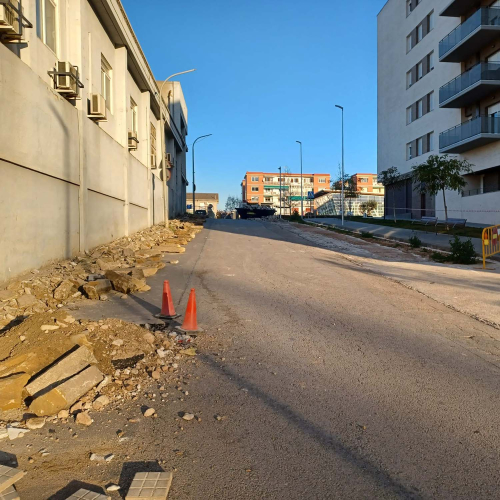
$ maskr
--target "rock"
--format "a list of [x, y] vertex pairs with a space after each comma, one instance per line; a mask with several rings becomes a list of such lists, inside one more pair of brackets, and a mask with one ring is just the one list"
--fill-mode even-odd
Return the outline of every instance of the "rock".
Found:
[[110, 280], [106, 279], [99, 279], [101, 280], [92, 281], [82, 286], [85, 292], [89, 299], [94, 300], [98, 300], [102, 296], [108, 292], [112, 290], [112, 284]]
[[114, 454], [108, 454], [104, 456], [104, 460], [109, 463], [110, 462], [114, 459]]
[[57, 325], [43, 325], [39, 328], [43, 331], [54, 331], [59, 329], [60, 327]]
[[53, 295], [55, 299], [60, 300], [64, 300], [68, 298], [78, 290], [74, 283], [70, 280], [64, 280], [54, 291]]
[[149, 344], [152, 345], [154, 344], [156, 340], [154, 335], [152, 333], [148, 332], [143, 335], [144, 340]]
[[101, 270], [105, 271], [114, 270], [120, 267], [120, 264], [116, 262], [110, 261], [106, 259], [100, 258], [102, 259], [97, 259], [96, 263], [100, 268]]
[[150, 286], [146, 284], [147, 285], [145, 285], [138, 290], [141, 292], [146, 292], [150, 290], [151, 290], [151, 286]]
[[82, 410], [83, 408], [83, 402], [81, 401], [79, 401], [72, 406], [71, 407], [69, 411], [70, 414], [74, 414]]
[[78, 424], [86, 426], [90, 426], [93, 422], [93, 421], [88, 412], [81, 412], [76, 415], [75, 422]]
[[182, 417], [184, 419], [182, 420], [190, 421], [194, 419], [194, 414], [190, 413], [184, 413]]
[[101, 274], [97, 274], [93, 273], [95, 274], [89, 274], [87, 277], [87, 281], [90, 282], [96, 281], [98, 280], [105, 279], [105, 276]]
[[38, 416], [53, 415], [64, 409], [68, 408], [92, 388], [102, 381], [104, 377], [100, 370], [95, 366], [91, 366], [67, 380], [51, 390], [34, 399], [30, 406], [30, 411]]
[[145, 279], [140, 280], [127, 275], [121, 274], [115, 271], [105, 271], [106, 278], [112, 282], [113, 288], [117, 291], [125, 294], [137, 291], [146, 285]]
[[72, 376], [91, 364], [97, 364], [97, 360], [92, 353], [87, 347], [82, 346], [68, 354], [45, 371], [26, 386], [26, 389], [29, 394], [36, 397], [37, 393], [44, 390], [45, 392], [57, 386], [58, 382], [62, 381]]
[[159, 246], [158, 249], [159, 250], [163, 253], [183, 253], [187, 250], [185, 248], [180, 246], [181, 245], [162, 245], [164, 246]]
[[124, 343], [123, 339], [117, 339], [112, 342], [112, 345], [117, 346], [119, 347], [123, 345]]
[[15, 298], [16, 294], [17, 293], [12, 290], [0, 290], [0, 302], [3, 302], [8, 301], [14, 298]]
[[100, 410], [106, 406], [110, 403], [110, 401], [109, 397], [105, 395], [100, 396], [94, 400], [93, 404], [93, 408], [96, 410]]
[[26, 421], [26, 425], [28, 429], [33, 430], [40, 429], [45, 426], [46, 420], [44, 417], [37, 417], [35, 418], [31, 418], [27, 420]]
[[30, 430], [25, 428], [18, 427], [13, 425], [7, 425], [7, 431], [9, 439], [12, 440], [22, 437], [27, 433], [31, 431]]
[[34, 296], [32, 295], [22, 295], [16, 299], [18, 307], [23, 309], [32, 306], [40, 301]]
[[0, 426], [0, 440], [6, 439], [8, 437], [8, 433], [7, 428], [6, 426]]
[[142, 268], [142, 269], [144, 276], [145, 277], [149, 277], [154, 275], [157, 273], [158, 269], [157, 267], [146, 267]]
[[57, 415], [58, 418], [61, 419], [65, 419], [69, 418], [69, 411], [67, 410], [61, 410]]
[[157, 370], [153, 370], [155, 371], [152, 371], [151, 376], [154, 380], [159, 380], [161, 376], [161, 372]]
[[114, 368], [118, 369], [122, 369], [129, 368], [133, 366], [145, 356], [143, 352], [137, 350], [131, 351], [130, 350], [116, 355], [112, 358], [111, 362]]
[[3, 411], [21, 407], [23, 402], [23, 393], [24, 387], [30, 378], [29, 373], [17, 373], [0, 379], [0, 410]]
[[170, 264], [174, 264], [174, 265], [179, 263], [179, 260], [172, 260], [171, 259]]
[[149, 417], [153, 416], [156, 412], [154, 408], [148, 408], [143, 412], [143, 416], [145, 417]]
[[110, 492], [119, 491], [121, 489], [119, 485], [113, 484], [109, 484], [111, 485], [106, 486], [106, 490]]
[[73, 316], [69, 315], [65, 317], [63, 321], [69, 324], [73, 324], [76, 320]]

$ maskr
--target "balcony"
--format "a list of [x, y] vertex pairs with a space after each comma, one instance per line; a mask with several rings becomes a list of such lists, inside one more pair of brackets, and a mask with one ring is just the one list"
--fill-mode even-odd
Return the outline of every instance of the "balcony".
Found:
[[453, 17], [460, 17], [466, 15], [471, 9], [471, 4], [470, 0], [452, 0], [444, 10], [440, 14], [440, 16]]
[[492, 92], [500, 88], [500, 63], [493, 62], [489, 63], [486, 62], [477, 64], [451, 81], [441, 87], [439, 91], [439, 107], [444, 108], [460, 108], [468, 106], [482, 99]]
[[439, 42], [439, 62], [460, 62], [465, 60], [477, 52], [484, 46], [491, 42], [500, 35], [500, 8], [495, 7], [493, 8], [481, 8], [471, 15], [468, 19], [458, 26], [444, 38]]
[[492, 142], [500, 140], [500, 117], [488, 116], [479, 116], [461, 124], [442, 132], [439, 137], [439, 153], [462, 153], [482, 146]]

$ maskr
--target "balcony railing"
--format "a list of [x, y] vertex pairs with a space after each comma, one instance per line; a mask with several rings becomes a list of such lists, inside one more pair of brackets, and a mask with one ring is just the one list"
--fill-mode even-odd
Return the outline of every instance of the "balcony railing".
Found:
[[[446, 84], [441, 87], [439, 91], [439, 103], [440, 107], [463, 107], [469, 105], [483, 97], [493, 90], [495, 84], [500, 88], [500, 63], [496, 62], [482, 62], [474, 66]], [[470, 95], [464, 95], [469, 91]], [[481, 83], [484, 83], [480, 89]]]
[[500, 139], [500, 117], [492, 116], [479, 116], [449, 129], [441, 133], [439, 137], [439, 148], [441, 153], [447, 152], [450, 153], [458, 153], [469, 150]]
[[[470, 53], [474, 53], [477, 49], [476, 45], [480, 44], [484, 45], [491, 38], [499, 35], [495, 31], [500, 28], [500, 8], [495, 7], [489, 8], [483, 7], [478, 10], [441, 40], [439, 44], [439, 57], [440, 61], [451, 62], [458, 62], [466, 58]], [[476, 32], [479, 32], [482, 26], [486, 34], [465, 50], [454, 55], [455, 50], [459, 47]]]
[[467, 190], [462, 191], [462, 196], [465, 197], [496, 192], [500, 191], [500, 186], [496, 188], [482, 188]]

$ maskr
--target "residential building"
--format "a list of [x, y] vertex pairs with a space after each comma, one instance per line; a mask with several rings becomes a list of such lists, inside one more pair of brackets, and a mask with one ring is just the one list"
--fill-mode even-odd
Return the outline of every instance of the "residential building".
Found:
[[353, 181], [355, 190], [361, 193], [365, 193], [384, 194], [384, 186], [378, 182], [377, 174], [363, 173], [357, 173], [352, 176]]
[[[359, 216], [363, 216], [365, 212], [368, 213], [366, 203], [371, 202], [375, 205], [368, 215], [375, 217], [383, 217], [384, 213], [385, 199], [384, 192], [367, 194], [361, 192], [354, 196], [344, 195], [345, 215]], [[317, 207], [315, 214], [320, 215], [328, 215], [337, 216], [341, 215], [342, 199], [342, 194], [340, 190], [326, 190], [315, 193], [315, 203]]]
[[[217, 213], [218, 209], [219, 197], [219, 193], [200, 193], [196, 192], [195, 199], [196, 207], [194, 207], [194, 210], [207, 210], [209, 205], [212, 205], [214, 213]], [[186, 213], [193, 213], [193, 193], [187, 193], [186, 204]]]
[[[66, 258], [163, 220], [163, 193], [159, 88], [120, 1], [114, 0], [23, 0], [21, 10], [16, 0], [0, 3], [0, 103], [2, 116], [0, 126], [0, 282], [30, 268], [36, 268], [53, 259]], [[187, 125], [187, 112], [180, 84], [173, 82], [164, 87], [164, 100], [172, 99], [167, 111], [163, 105], [166, 124], [166, 151], [170, 154], [168, 176], [170, 215], [174, 216], [185, 211], [185, 161]]]
[[300, 213], [301, 207], [301, 197], [304, 209], [304, 213], [311, 212], [316, 208], [314, 199], [309, 198], [309, 193], [315, 193], [326, 188], [330, 188], [330, 174], [302, 174], [302, 184], [300, 174], [295, 174], [282, 172], [281, 177], [279, 173], [259, 172], [246, 172], [245, 176], [241, 184], [242, 190], [242, 201], [249, 204], [256, 204], [269, 206], [279, 210], [281, 205], [281, 210], [283, 215], [288, 215], [292, 213], [296, 210]]
[[396, 206], [399, 217], [419, 217], [423, 215], [435, 215], [444, 219], [443, 197], [439, 195], [434, 198], [419, 193], [411, 178], [411, 166], [425, 161], [430, 154], [452, 154], [469, 161], [473, 166], [473, 174], [463, 176], [468, 183], [462, 193], [446, 192], [449, 217], [465, 218], [472, 222], [492, 224], [500, 221], [500, 1], [484, 0], [477, 1], [455, 0], [389, 0], [378, 15], [378, 173], [394, 165], [403, 174], [396, 190], [387, 190], [386, 207]]

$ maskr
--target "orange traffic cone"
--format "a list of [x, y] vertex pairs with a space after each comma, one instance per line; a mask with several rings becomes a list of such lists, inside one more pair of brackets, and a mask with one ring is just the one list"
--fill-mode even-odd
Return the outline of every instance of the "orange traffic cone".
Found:
[[183, 323], [180, 329], [184, 332], [197, 332], [201, 331], [197, 323], [197, 316], [196, 301], [195, 290], [193, 287], [190, 292], [185, 315]]
[[173, 319], [179, 316], [175, 311], [171, 292], [168, 280], [165, 280], [163, 286], [162, 307], [161, 311], [158, 317], [162, 319]]

